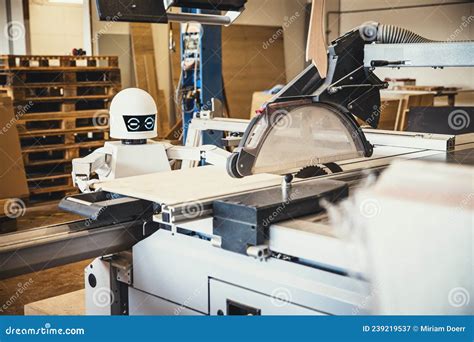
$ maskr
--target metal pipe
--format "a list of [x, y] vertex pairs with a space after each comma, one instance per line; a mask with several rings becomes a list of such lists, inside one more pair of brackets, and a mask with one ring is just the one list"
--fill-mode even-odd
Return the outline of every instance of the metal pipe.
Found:
[[[409, 5], [393, 7], [386, 7], [366, 9], [349, 10], [343, 11], [328, 11], [326, 14], [326, 23], [329, 23], [329, 16], [332, 15], [350, 14], [357, 13], [373, 12], [384, 11], [396, 10], [407, 9], [419, 8], [432, 7], [438, 7], [452, 5], [470, 4], [469, 3], [473, 2], [468, 0], [465, 1], [460, 1], [444, 3], [421, 4], [417, 5]], [[326, 32], [326, 40], [328, 41], [330, 32]], [[339, 21], [339, 37], [340, 35], [340, 18]]]

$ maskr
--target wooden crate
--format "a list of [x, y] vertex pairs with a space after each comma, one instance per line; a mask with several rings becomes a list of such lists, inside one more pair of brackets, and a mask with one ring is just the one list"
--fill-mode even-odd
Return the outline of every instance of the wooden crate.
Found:
[[12, 98], [15, 111], [16, 125], [18, 130], [22, 156], [30, 195], [30, 200], [56, 198], [74, 191], [71, 176], [71, 163], [73, 158], [85, 156], [101, 146], [109, 139], [108, 110], [112, 98], [121, 88], [120, 70], [118, 66], [118, 56], [8, 56], [2, 55], [0, 59], [0, 92], [7, 92]]
[[111, 84], [120, 86], [121, 79], [120, 76], [120, 70], [117, 68], [35, 68], [31, 69], [25, 68], [18, 70], [4, 70], [0, 69], [0, 87], [10, 87], [14, 86], [18, 87], [53, 86], [72, 85], [85, 86], [93, 84]]
[[84, 156], [89, 152], [104, 145], [105, 140], [95, 140], [97, 141], [79, 143], [65, 144], [55, 144], [35, 146], [30, 146], [22, 149], [23, 159], [26, 167], [27, 166], [43, 164], [49, 160], [53, 160], [57, 162], [70, 162], [72, 159]]
[[110, 97], [115, 95], [120, 90], [120, 86], [110, 81], [103, 81], [105, 82], [61, 83], [54, 84], [48, 83], [44, 83], [13, 86], [5, 86], [3, 87], [9, 96], [17, 100], [28, 100], [32, 98], [38, 99], [54, 97], [66, 99], [73, 97], [79, 97], [98, 96], [98, 95]]
[[76, 56], [54, 55], [0, 55], [0, 69], [5, 69], [34, 68], [56, 68], [73, 67], [94, 68], [103, 65], [110, 68], [114, 68], [118, 67], [118, 56]]

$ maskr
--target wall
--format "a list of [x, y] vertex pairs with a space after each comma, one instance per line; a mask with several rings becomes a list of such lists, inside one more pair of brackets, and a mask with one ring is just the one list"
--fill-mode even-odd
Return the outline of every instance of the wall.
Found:
[[83, 10], [82, 5], [64, 4], [50, 3], [46, 1], [36, 1], [30, 0], [30, 21], [31, 43], [31, 54], [46, 55], [55, 55], [53, 54], [63, 55], [70, 54], [73, 48], [83, 48]]
[[[305, 37], [305, 9], [307, 2], [306, 0], [247, 0], [246, 9], [237, 20], [235, 24], [248, 25], [252, 25], [282, 27], [285, 23], [284, 39], [285, 57], [286, 72], [287, 80], [290, 80], [305, 68], [305, 48], [306, 44]], [[291, 20], [292, 17], [296, 17], [296, 20]]]
[[[97, 11], [96, 0], [83, 0], [85, 1], [89, 1], [91, 18], [90, 19], [92, 30], [92, 42], [94, 54], [98, 53], [97, 43], [98, 37], [102, 34], [130, 34], [129, 23], [123, 22], [118, 22], [113, 20], [109, 21], [100, 21], [98, 17]], [[124, 53], [128, 53], [126, 50]]]
[[6, 5], [6, 1], [4, 0], [0, 0], [0, 31], [1, 29], [0, 36], [0, 54], [8, 54], [9, 52], [9, 43], [8, 38], [4, 33], [5, 28], [7, 25], [8, 19], [7, 21]]
[[[345, 32], [367, 21], [375, 21], [387, 24], [394, 24], [411, 30], [425, 37], [436, 40], [445, 40], [455, 38], [452, 40], [474, 40], [474, 18], [469, 20], [469, 16], [474, 16], [474, 2], [466, 2], [465, 4], [384, 11], [379, 11], [360, 13], [341, 13], [340, 18], [340, 26], [341, 32]], [[406, 68], [401, 70], [383, 69], [378, 69], [377, 73], [381, 78], [388, 77], [403, 78], [407, 77], [416, 78], [419, 85], [433, 85], [458, 86], [474, 89], [474, 68], [453, 68], [441, 70], [436, 70], [425, 68]], [[341, 0], [341, 11], [357, 10], [369, 8], [392, 7], [411, 5], [437, 4], [451, 2], [443, 0], [416, 0], [394, 1], [388, 4], [384, 1], [368, 0]]]
[[0, 54], [26, 54], [28, 51], [28, 45], [26, 44], [29, 32], [28, 31], [28, 25], [26, 21], [25, 23], [22, 0], [0, 0]]

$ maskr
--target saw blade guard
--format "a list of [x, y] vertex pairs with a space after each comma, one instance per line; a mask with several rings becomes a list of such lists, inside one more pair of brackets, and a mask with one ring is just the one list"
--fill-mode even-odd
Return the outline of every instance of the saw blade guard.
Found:
[[318, 102], [314, 102], [310, 99], [303, 99], [294, 101], [270, 104], [263, 113], [252, 120], [245, 134], [237, 151], [230, 156], [227, 162], [227, 170], [230, 175], [237, 178], [260, 173], [287, 174], [297, 172], [304, 167], [370, 156], [373, 150], [351, 114], [343, 112], [333, 105]]

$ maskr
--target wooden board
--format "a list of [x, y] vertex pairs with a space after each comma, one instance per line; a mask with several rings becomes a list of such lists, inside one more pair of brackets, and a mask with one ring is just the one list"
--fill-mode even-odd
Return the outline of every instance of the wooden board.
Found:
[[19, 198], [28, 196], [28, 190], [18, 134], [15, 122], [16, 120], [13, 109], [11, 99], [3, 95], [0, 95], [0, 182], [0, 198]]
[[141, 23], [131, 23], [130, 26], [135, 73], [135, 81], [137, 87], [146, 91], [154, 98], [158, 108], [158, 133], [160, 137], [166, 136], [169, 131], [169, 114], [167, 108], [165, 95], [163, 90], [159, 88], [156, 70], [155, 55], [151, 24]]
[[[222, 55], [224, 86], [229, 106], [229, 117], [235, 118], [248, 119], [251, 108], [253, 92], [270, 89], [277, 84], [286, 84], [286, 73], [282, 27], [236, 25], [222, 28]], [[172, 53], [173, 78], [174, 86], [178, 84], [180, 73], [180, 33], [179, 24], [172, 24], [173, 38], [176, 45], [176, 51]]]
[[396, 130], [398, 121], [399, 119], [400, 107], [402, 104], [401, 100], [394, 99], [392, 100], [386, 100], [382, 101], [381, 106], [381, 113], [379, 121], [378, 129], [391, 130]]
[[279, 185], [282, 179], [280, 176], [265, 174], [254, 175], [240, 179], [233, 178], [228, 175], [225, 169], [214, 166], [206, 166], [197, 168], [183, 169], [174, 171], [157, 173], [139, 176], [124, 178], [96, 184], [95, 188], [101, 188], [106, 191], [132, 197], [168, 205], [175, 205], [181, 203], [199, 202], [208, 199], [257, 189], [270, 186]]
[[86, 311], [85, 306], [85, 290], [79, 290], [65, 294], [30, 303], [24, 306], [24, 315], [36, 315], [47, 316], [51, 315], [72, 316], [85, 315]]
[[315, 64], [321, 77], [325, 78], [327, 74], [328, 63], [327, 50], [327, 45], [325, 40], [324, 19], [324, 10], [325, 0], [312, 0], [311, 16], [308, 37], [306, 55], [306, 60], [311, 61]]
[[414, 91], [392, 90], [382, 90], [381, 95], [382, 101], [393, 100], [399, 100], [400, 102], [395, 124], [395, 130], [405, 131], [408, 122], [407, 113], [411, 107], [432, 106], [434, 105], [434, 96], [437, 94], [434, 92], [418, 91]]

